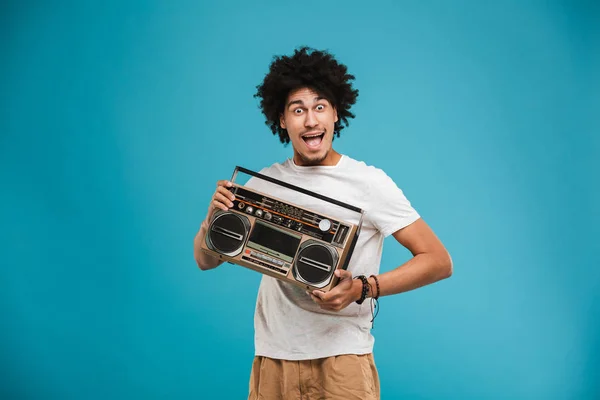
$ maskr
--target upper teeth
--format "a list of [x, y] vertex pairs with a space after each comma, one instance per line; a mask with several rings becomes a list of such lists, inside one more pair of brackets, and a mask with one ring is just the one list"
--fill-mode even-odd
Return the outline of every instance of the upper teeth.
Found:
[[322, 135], [321, 134], [321, 133], [316, 133], [318, 134], [308, 135], [304, 136], [307, 137], [312, 137], [310, 138], [315, 137]]

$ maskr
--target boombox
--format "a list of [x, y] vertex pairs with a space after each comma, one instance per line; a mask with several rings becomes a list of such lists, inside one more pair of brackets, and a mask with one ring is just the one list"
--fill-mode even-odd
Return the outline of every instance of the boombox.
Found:
[[[231, 180], [233, 184], [229, 189], [235, 196], [234, 205], [228, 211], [218, 210], [213, 214], [205, 234], [200, 243], [202, 251], [229, 263], [242, 266], [310, 290], [317, 289], [328, 291], [336, 285], [339, 279], [333, 274], [336, 269], [347, 269], [362, 226], [364, 212], [359, 208], [253, 171], [237, 166]], [[361, 215], [357, 224], [350, 223], [314, 210], [304, 208], [289, 202], [235, 183], [238, 172], [243, 172], [247, 174], [356, 212]]]

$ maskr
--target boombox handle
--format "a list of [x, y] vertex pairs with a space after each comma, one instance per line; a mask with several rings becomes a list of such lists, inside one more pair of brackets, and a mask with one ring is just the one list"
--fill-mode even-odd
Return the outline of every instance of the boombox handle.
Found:
[[231, 180], [232, 184], [234, 182], [238, 172], [242, 172], [247, 174], [279, 185], [305, 194], [334, 204], [361, 214], [358, 226], [357, 234], [360, 233], [362, 225], [364, 213], [362, 209], [311, 191], [279, 180], [247, 169], [240, 166], [236, 166]]

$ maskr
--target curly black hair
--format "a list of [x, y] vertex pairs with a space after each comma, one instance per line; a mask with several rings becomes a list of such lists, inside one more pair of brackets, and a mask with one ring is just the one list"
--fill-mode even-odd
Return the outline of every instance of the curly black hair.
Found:
[[271, 130], [274, 135], [278, 134], [281, 142], [287, 145], [290, 141], [287, 130], [280, 127], [280, 116], [284, 110], [287, 97], [291, 91], [301, 88], [310, 88], [328, 100], [337, 109], [338, 119], [334, 127], [334, 136], [339, 137], [344, 127], [349, 125], [348, 119], [356, 117], [350, 110], [351, 106], [355, 104], [358, 94], [358, 90], [354, 89], [351, 82], [355, 77], [347, 73], [347, 67], [337, 61], [329, 52], [312, 49], [306, 46], [295, 50], [293, 56], [274, 56], [268, 72], [261, 84], [256, 87], [257, 91], [253, 97], [261, 99], [260, 107], [266, 119], [265, 123]]

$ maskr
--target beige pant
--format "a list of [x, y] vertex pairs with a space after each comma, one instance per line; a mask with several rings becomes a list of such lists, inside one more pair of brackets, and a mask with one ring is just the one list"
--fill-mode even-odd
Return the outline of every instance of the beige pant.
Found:
[[253, 361], [250, 379], [248, 400], [380, 400], [379, 378], [372, 353], [366, 355], [343, 355], [313, 360], [291, 361], [274, 359], [258, 356]]

